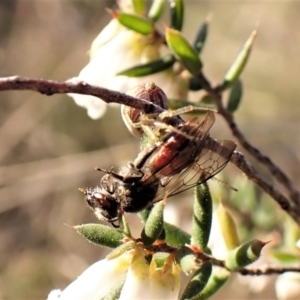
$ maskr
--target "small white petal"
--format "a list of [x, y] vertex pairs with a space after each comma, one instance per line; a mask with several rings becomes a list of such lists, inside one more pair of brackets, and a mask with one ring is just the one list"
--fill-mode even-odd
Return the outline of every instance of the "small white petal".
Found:
[[68, 94], [74, 99], [75, 103], [79, 106], [85, 107], [87, 110], [88, 116], [93, 119], [98, 119], [102, 117], [105, 113], [107, 108], [107, 104], [100, 99], [96, 97], [87, 95], [75, 94]]
[[58, 289], [54, 289], [56, 290], [52, 290], [49, 294], [47, 298], [47, 300], [56, 300], [60, 299], [60, 298], [62, 291]]
[[161, 299], [166, 300], [173, 300], [178, 299], [180, 287], [180, 276], [179, 278], [180, 271], [179, 267], [174, 265], [173, 257], [170, 255], [162, 268], [157, 268], [153, 270], [154, 261], [151, 262], [151, 270], [150, 283], [151, 299], [155, 299], [157, 300]]
[[131, 256], [126, 253], [116, 258], [111, 260], [104, 259], [97, 262], [91, 266], [85, 271], [73, 282], [63, 291], [59, 300], [98, 300], [104, 297], [110, 290], [118, 281], [126, 271], [131, 260]]
[[276, 281], [275, 287], [277, 298], [280, 300], [299, 300], [300, 298], [300, 273], [288, 272], [281, 275], [280, 275]]
[[148, 300], [154, 300], [150, 296], [150, 277], [149, 266], [146, 261], [144, 255], [144, 251], [138, 245], [134, 251], [132, 262], [129, 268], [127, 273], [125, 282], [121, 292], [119, 300], [141, 300], [139, 299]]

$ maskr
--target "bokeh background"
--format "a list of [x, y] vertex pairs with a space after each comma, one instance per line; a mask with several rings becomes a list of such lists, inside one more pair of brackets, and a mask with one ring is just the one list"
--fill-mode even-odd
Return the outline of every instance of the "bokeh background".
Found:
[[[75, 105], [72, 99], [64, 95], [44, 96], [34, 92], [10, 91], [0, 92], [0, 299], [45, 299], [51, 289], [64, 287], [75, 278], [90, 264], [103, 257], [107, 251], [86, 242], [72, 230], [71, 225], [97, 221], [84, 202], [78, 187], [97, 184], [101, 175], [92, 169], [97, 166], [104, 168], [122, 165], [135, 157], [139, 148], [138, 141], [128, 133], [122, 123], [118, 109], [110, 107], [103, 118], [97, 121], [89, 119], [85, 110]], [[295, 1], [210, 1], [187, 0], [184, 32], [191, 41], [200, 24], [209, 13], [213, 14], [209, 36], [202, 55], [206, 73], [215, 84], [220, 81], [242, 45], [253, 29], [258, 28], [259, 32], [250, 60], [242, 76], [245, 86], [243, 103], [236, 116], [237, 122], [247, 138], [286, 171], [299, 188], [300, 163], [300, 111], [299, 107], [300, 51], [300, 3]], [[1, 0], [0, 5], [0, 76], [20, 75], [30, 77], [64, 80], [76, 76], [88, 61], [88, 50], [92, 41], [111, 18], [104, 7], [114, 7], [114, 1], [93, 0]], [[254, 295], [247, 289], [228, 284], [227, 290], [239, 299], [275, 299], [273, 287], [262, 294]], [[218, 138], [232, 138], [222, 120], [218, 119], [211, 135]], [[270, 176], [263, 167], [256, 165], [265, 176]], [[233, 167], [228, 167], [230, 173], [239, 174]], [[214, 299], [225, 299], [226, 295], [216, 295]], [[191, 215], [187, 215], [183, 220], [189, 221]], [[188, 201], [182, 205], [191, 205]]]

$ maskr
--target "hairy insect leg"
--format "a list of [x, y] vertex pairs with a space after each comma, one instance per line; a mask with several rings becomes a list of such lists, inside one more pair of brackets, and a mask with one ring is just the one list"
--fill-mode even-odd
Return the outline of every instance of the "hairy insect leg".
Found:
[[[145, 120], [142, 121], [143, 126], [149, 128], [150, 126], [156, 129], [162, 129], [168, 132], [173, 132], [181, 135], [188, 139], [191, 139], [191, 137], [175, 127], [167, 124], [162, 121], [145, 119]], [[154, 130], [155, 129], [152, 129], [152, 133]], [[160, 137], [162, 136], [157, 135]]]
[[158, 118], [160, 121], [164, 121], [165, 118], [169, 118], [182, 114], [194, 111], [211, 111], [216, 113], [217, 111], [217, 109], [209, 107], [203, 106], [199, 106], [187, 105], [189, 106], [182, 107], [178, 109], [174, 110], [167, 110], [159, 114]]

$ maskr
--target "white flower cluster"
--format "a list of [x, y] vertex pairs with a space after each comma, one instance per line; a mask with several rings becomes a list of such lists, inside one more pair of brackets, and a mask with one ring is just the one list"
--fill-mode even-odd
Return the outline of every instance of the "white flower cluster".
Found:
[[[118, 73], [132, 67], [160, 58], [160, 50], [161, 44], [157, 44], [152, 36], [144, 36], [120, 25], [117, 19], [113, 19], [100, 33], [93, 42], [90, 51], [90, 62], [82, 70], [77, 77], [71, 79], [68, 81], [82, 81], [121, 92], [125, 92], [136, 85], [150, 81], [154, 82], [162, 88], [166, 94], [168, 98], [178, 99], [179, 98], [185, 98], [187, 94], [187, 85], [185, 79], [176, 75], [172, 68], [162, 72], [140, 78], [129, 78], [125, 76], [117, 76]], [[89, 116], [93, 119], [97, 119], [103, 116], [106, 110], [106, 103], [94, 96], [75, 94], [69, 94], [74, 100], [76, 104], [86, 108]]]
[[151, 261], [150, 265], [146, 262], [144, 249], [138, 243], [133, 250], [128, 251], [113, 259], [104, 259], [99, 261], [92, 265], [86, 270], [73, 282], [63, 291], [57, 290], [53, 290], [49, 295], [47, 300], [100, 300], [104, 298], [118, 282], [122, 280], [126, 273], [126, 278], [120, 295], [119, 300], [138, 299], [149, 300], [160, 299], [169, 300], [178, 298], [180, 283], [179, 274], [180, 270], [178, 266], [174, 264], [174, 259], [171, 254], [163, 266], [159, 269], [156, 265], [155, 260]]

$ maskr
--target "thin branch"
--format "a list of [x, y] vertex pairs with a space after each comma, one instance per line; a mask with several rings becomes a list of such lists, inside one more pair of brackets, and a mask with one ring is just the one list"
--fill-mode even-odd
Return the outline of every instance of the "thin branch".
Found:
[[240, 270], [236, 271], [242, 275], [248, 276], [247, 275], [257, 276], [262, 275], [267, 275], [282, 274], [288, 272], [295, 272], [300, 273], [300, 266], [297, 266], [293, 267], [268, 267], [260, 269], [247, 269], [249, 268], [238, 269]]
[[229, 272], [233, 272], [238, 273], [244, 276], [252, 276], [269, 275], [282, 274], [288, 272], [295, 272], [300, 273], [300, 266], [280, 267], [282, 266], [260, 268], [256, 269], [242, 268], [235, 270], [230, 270], [226, 268], [226, 266], [225, 261], [217, 259], [212, 256], [202, 252], [203, 253], [197, 253], [197, 257], [202, 261], [211, 261], [211, 263], [215, 266], [216, 266], [227, 269]]
[[[226, 269], [230, 272], [238, 273], [244, 276], [254, 276], [269, 275], [282, 274], [288, 272], [295, 272], [300, 273], [300, 266], [280, 267], [282, 266], [271, 267], [271, 266], [263, 268], [258, 269], [240, 268], [235, 270], [231, 270], [227, 268], [224, 260], [221, 260], [201, 251], [194, 251], [190, 245], [186, 245], [187, 248], [193, 250], [196, 257], [202, 262], [206, 262], [209, 261], [215, 266]], [[175, 253], [178, 249], [165, 243], [161, 243], [159, 244], [149, 246], [145, 248], [151, 253], [163, 252], [170, 253]]]
[[300, 201], [300, 193], [288, 176], [268, 157], [262, 153], [248, 142], [240, 130], [235, 122], [232, 114], [225, 109], [222, 100], [219, 86], [213, 88], [209, 82], [203, 74], [199, 74], [199, 79], [201, 82], [203, 87], [210, 95], [214, 100], [218, 108], [218, 113], [224, 117], [230, 128], [233, 134], [244, 148], [247, 151], [260, 162], [266, 167], [267, 167], [272, 174], [279, 182], [285, 186], [288, 191], [291, 199], [295, 206], [299, 207]]
[[243, 154], [235, 150], [230, 161], [235, 165], [243, 172], [245, 173], [247, 177], [255, 183], [263, 190], [273, 198], [280, 206], [284, 210], [300, 225], [300, 210], [299, 205], [291, 205], [288, 199], [281, 193], [270, 183], [263, 178], [253, 167], [245, 158]]
[[[0, 91], [13, 90], [32, 90], [47, 95], [66, 93], [73, 93], [96, 96], [107, 103], [115, 103], [124, 104], [142, 110], [146, 113], [161, 112], [165, 111], [160, 107], [153, 104], [153, 103], [118, 92], [85, 83], [80, 81], [76, 82], [72, 81], [62, 82], [50, 80], [24, 78], [16, 76], [11, 76], [13, 77], [0, 78]], [[256, 171], [240, 152], [235, 151], [231, 158], [231, 162], [244, 172], [246, 175], [275, 200], [284, 210], [288, 212], [295, 221], [300, 225], [300, 210], [298, 202], [293, 206], [291, 206], [289, 200], [285, 197], [261, 176]], [[275, 166], [274, 168], [279, 170], [276, 174], [282, 172]], [[294, 186], [291, 182], [290, 186]]]
[[15, 90], [30, 90], [38, 92], [45, 95], [50, 96], [56, 94], [62, 94], [73, 93], [87, 95], [91, 95], [97, 97], [101, 99], [107, 103], [116, 103], [123, 104], [139, 109], [148, 113], [163, 112], [164, 110], [160, 107], [150, 102], [122, 93], [97, 86], [88, 84], [88, 83], [81, 81], [76, 81], [72, 80], [64, 82], [56, 81], [52, 80], [36, 79], [27, 78], [16, 76], [9, 77], [4, 77], [0, 78], [0, 91]]

